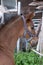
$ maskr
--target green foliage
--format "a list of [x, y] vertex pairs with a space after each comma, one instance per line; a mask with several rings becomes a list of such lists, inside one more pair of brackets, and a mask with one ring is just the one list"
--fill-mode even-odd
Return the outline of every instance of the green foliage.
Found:
[[16, 53], [14, 54], [15, 64], [18, 65], [43, 65], [43, 58], [40, 58], [38, 55], [31, 51], [32, 52], [22, 52]]

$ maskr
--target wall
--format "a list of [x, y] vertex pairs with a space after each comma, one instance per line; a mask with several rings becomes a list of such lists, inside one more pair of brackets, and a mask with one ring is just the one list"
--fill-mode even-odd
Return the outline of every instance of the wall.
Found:
[[[22, 7], [28, 6], [29, 3], [32, 2], [33, 0], [18, 0], [18, 1], [21, 1], [21, 5]], [[5, 21], [10, 19], [12, 16], [15, 16], [15, 13], [11, 14], [9, 12], [8, 14], [5, 14], [4, 18], [5, 17]], [[7, 2], [10, 1], [10, 0], [7, 1], [7, 0], [4, 0], [5, 3]], [[12, 6], [14, 5], [14, 3], [11, 5]], [[12, 2], [13, 0], [11, 0]], [[8, 4], [9, 5], [8, 3], [6, 5]], [[15, 1], [15, 0], [14, 0]], [[11, 4], [11, 3], [10, 3]]]
[[22, 5], [22, 7], [27, 6], [28, 6], [29, 3], [33, 1], [34, 0], [19, 0], [17, 1], [21, 1]]
[[[4, 3], [7, 7], [10, 8], [17, 4], [14, 3], [16, 0], [3, 0]], [[22, 7], [28, 6], [29, 3], [32, 2], [33, 0], [18, 0], [18, 1], [21, 1], [21, 5]], [[11, 14], [9, 13], [4, 15], [5, 18], [5, 21], [10, 19], [12, 16], [16, 14]], [[10, 6], [10, 7], [8, 7], [8, 6]], [[1, 3], [1, 0], [0, 0]], [[9, 5], [9, 4], [11, 4]], [[10, 2], [11, 1], [11, 2]], [[9, 3], [8, 2], [9, 2]], [[12, 4], [13, 3], [13, 4]]]
[[3, 0], [3, 4], [7, 6], [14, 7], [15, 7], [16, 3], [16, 0]]
[[[30, 2], [32, 2], [33, 0], [18, 0], [18, 1], [21, 1], [22, 4], [22, 6], [27, 6]], [[12, 0], [4, 0], [4, 2], [6, 2], [7, 1], [8, 2], [8, 1], [12, 1]], [[9, 5], [8, 3], [5, 3]], [[12, 5], [14, 5], [14, 3]], [[0, 1], [1, 2], [1, 0]], [[15, 0], [14, 0], [15, 1]], [[11, 3], [10, 3], [11, 4]]]

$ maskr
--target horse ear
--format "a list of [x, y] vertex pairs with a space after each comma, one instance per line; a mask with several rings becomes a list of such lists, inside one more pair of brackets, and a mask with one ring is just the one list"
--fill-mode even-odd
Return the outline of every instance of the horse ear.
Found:
[[29, 21], [36, 15], [32, 12], [30, 13], [29, 13], [25, 16], [27, 21], [28, 19]]
[[32, 12], [29, 16], [30, 21], [34, 16], [34, 13]]

